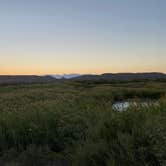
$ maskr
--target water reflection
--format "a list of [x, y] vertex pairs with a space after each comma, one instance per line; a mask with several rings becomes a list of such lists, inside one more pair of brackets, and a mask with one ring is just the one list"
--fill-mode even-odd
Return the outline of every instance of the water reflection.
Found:
[[125, 111], [130, 107], [136, 107], [141, 106], [142, 107], [157, 106], [158, 104], [158, 102], [156, 101], [143, 101], [139, 102], [133, 101], [118, 101], [120, 102], [116, 102], [112, 105], [112, 109], [116, 111], [121, 111], [119, 112]]

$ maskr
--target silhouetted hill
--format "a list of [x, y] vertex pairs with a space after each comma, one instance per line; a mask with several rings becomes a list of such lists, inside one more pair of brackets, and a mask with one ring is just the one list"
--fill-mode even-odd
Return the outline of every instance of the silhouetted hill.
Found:
[[9, 75], [0, 75], [0, 84], [5, 84], [20, 83], [39, 83], [52, 82], [56, 80], [56, 79], [50, 76], [43, 76], [27, 75], [11, 75], [13, 76]]
[[[86, 75], [79, 75], [73, 78], [70, 78], [69, 76], [68, 80], [81, 81], [122, 81], [147, 80], [162, 80], [166, 81], [166, 74], [160, 73], [115, 73], [117, 74], [109, 73], [103, 73], [105, 74], [97, 75], [90, 75], [92, 74]], [[54, 77], [49, 75], [45, 76], [27, 75], [0, 75], [0, 84], [5, 84], [30, 83], [47, 83], [49, 82], [62, 81], [66, 79], [63, 76], [61, 79], [57, 79]]]
[[116, 81], [124, 81], [141, 80], [166, 80], [166, 74], [162, 73], [156, 73], [158, 72], [154, 73], [156, 72], [152, 73], [115, 73], [117, 74], [110, 73], [106, 73], [99, 75], [84, 75], [74, 78], [72, 79], [74, 80], [78, 80], [83, 81], [90, 80], [88, 81], [92, 80], [97, 81], [101, 80]]

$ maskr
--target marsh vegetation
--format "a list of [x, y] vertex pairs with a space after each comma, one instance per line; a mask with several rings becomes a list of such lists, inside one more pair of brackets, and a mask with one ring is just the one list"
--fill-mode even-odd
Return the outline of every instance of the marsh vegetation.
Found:
[[[9, 166], [50, 166], [54, 165], [59, 166], [126, 166], [166, 166], [166, 82], [153, 82], [149, 81], [141, 82], [98, 83], [90, 82], [64, 81], [66, 82], [54, 83], [35, 84], [5, 85], [0, 86], [0, 165]], [[138, 102], [137, 106], [126, 108], [126, 111], [121, 112], [113, 110], [112, 105], [117, 102], [133, 99]], [[144, 108], [139, 102], [142, 99], [157, 101], [157, 105], [150, 104]]]

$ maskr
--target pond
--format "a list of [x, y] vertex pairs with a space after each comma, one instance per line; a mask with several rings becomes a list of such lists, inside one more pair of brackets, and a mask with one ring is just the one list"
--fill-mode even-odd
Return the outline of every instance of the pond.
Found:
[[120, 101], [116, 102], [112, 105], [112, 109], [115, 111], [121, 111], [119, 112], [125, 111], [130, 107], [136, 107], [140, 106], [143, 107], [156, 106], [158, 105], [158, 101], [156, 100], [150, 100], [146, 101], [148, 100], [139, 101], [139, 102], [131, 100], [132, 101]]

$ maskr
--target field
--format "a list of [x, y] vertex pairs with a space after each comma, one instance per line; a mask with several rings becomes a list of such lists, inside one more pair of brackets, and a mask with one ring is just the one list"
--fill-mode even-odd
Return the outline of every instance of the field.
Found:
[[[0, 85], [0, 165], [5, 166], [166, 166], [166, 82], [153, 81], [135, 82], [124, 82], [108, 83], [100, 82], [96, 83], [92, 82], [85, 82], [63, 81], [65, 82], [34, 84]], [[142, 99], [153, 99], [158, 100], [159, 104], [155, 107], [150, 105], [145, 108], [141, 106], [133, 107], [124, 112], [112, 111], [112, 104], [117, 101], [125, 100], [128, 99], [135, 99], [138, 103]]]

